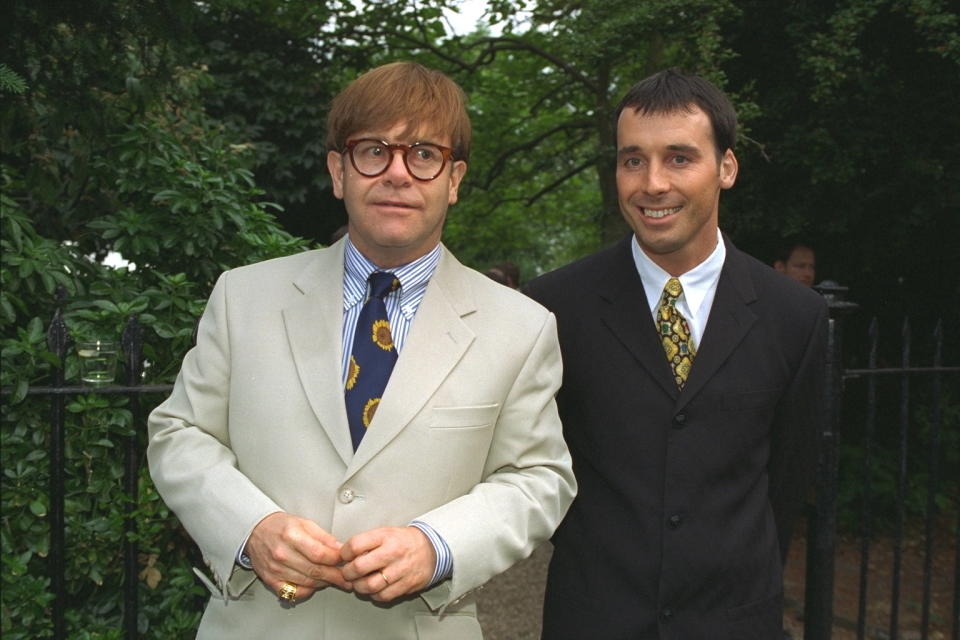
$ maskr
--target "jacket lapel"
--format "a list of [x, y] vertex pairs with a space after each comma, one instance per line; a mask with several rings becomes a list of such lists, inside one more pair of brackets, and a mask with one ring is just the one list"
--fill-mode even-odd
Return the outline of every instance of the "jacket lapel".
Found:
[[630, 246], [632, 235], [623, 240], [614, 250], [605, 278], [597, 286], [602, 302], [600, 312], [602, 321], [638, 362], [664, 390], [671, 398], [677, 398], [678, 392], [656, 332], [652, 315], [648, 307], [642, 283], [632, 257]]
[[309, 403], [321, 425], [342, 460], [347, 465], [353, 456], [345, 407], [341, 374], [343, 305], [343, 242], [330, 248], [316, 251], [317, 257], [293, 283], [303, 296], [283, 311], [283, 318], [295, 365]]
[[374, 417], [346, 472], [346, 478], [353, 474], [393, 440], [422, 409], [466, 352], [476, 336], [461, 319], [476, 309], [469, 282], [463, 276], [466, 270], [444, 247], [443, 254], [422, 301]]
[[756, 321], [756, 316], [749, 306], [757, 297], [744, 257], [727, 238], [723, 236], [726, 247], [726, 256], [705, 331], [688, 380], [678, 402], [677, 411], [702, 389], [734, 351]]

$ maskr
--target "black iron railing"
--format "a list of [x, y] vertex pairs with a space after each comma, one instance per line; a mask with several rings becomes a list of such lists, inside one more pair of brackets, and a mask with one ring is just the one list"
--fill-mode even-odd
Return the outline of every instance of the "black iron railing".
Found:
[[[869, 327], [869, 353], [866, 368], [843, 368], [841, 364], [843, 319], [858, 307], [842, 299], [847, 289], [829, 281], [817, 287], [826, 298], [831, 312], [828, 342], [827, 393], [824, 404], [828, 419], [821, 445], [815, 504], [808, 522], [804, 618], [804, 640], [828, 640], [835, 623], [834, 590], [838, 481], [841, 434], [854, 420], [843, 415], [844, 407], [852, 407], [850, 383], [862, 380], [866, 382], [862, 448], [863, 458], [859, 540], [860, 561], [856, 627], [857, 639], [875, 638], [895, 640], [901, 637], [902, 571], [906, 517], [908, 462], [913, 424], [910, 408], [912, 380], [930, 381], [930, 421], [927, 448], [927, 480], [924, 525], [924, 554], [921, 603], [920, 639], [930, 638], [933, 565], [937, 516], [936, 497], [940, 496], [944, 397], [942, 377], [960, 373], [960, 367], [942, 365], [944, 334], [942, 323], [937, 321], [933, 334], [933, 353], [931, 366], [916, 366], [911, 362], [912, 332], [908, 321], [904, 322], [901, 333], [900, 366], [878, 366], [879, 322], [874, 318]], [[875, 533], [872, 507], [877, 443], [878, 383], [891, 377], [900, 380], [899, 405], [896, 417], [897, 472], [891, 576], [890, 619], [886, 629], [868, 625], [868, 602], [871, 589], [877, 586], [870, 578], [870, 552]], [[952, 614], [949, 624], [952, 640], [960, 640], [960, 554], [955, 553], [960, 543], [960, 519], [959, 515], [953, 540], [941, 541], [953, 546], [956, 557], [953, 580]], [[960, 496], [954, 496], [954, 505], [960, 513]]]
[[[131, 317], [123, 330], [121, 344], [124, 356], [126, 385], [65, 385], [63, 365], [71, 341], [60, 310], [57, 310], [47, 332], [47, 346], [62, 365], [54, 370], [52, 385], [27, 388], [27, 395], [50, 396], [49, 487], [49, 502], [48, 517], [50, 528], [49, 563], [51, 589], [54, 595], [51, 613], [54, 639], [67, 638], [66, 619], [66, 559], [65, 530], [66, 423], [65, 402], [66, 396], [88, 393], [127, 396], [133, 417], [133, 430], [123, 438], [123, 488], [127, 499], [125, 504], [123, 560], [124, 565], [123, 602], [123, 635], [129, 639], [138, 638], [138, 546], [136, 540], [137, 525], [134, 517], [138, 495], [138, 477], [141, 455], [137, 435], [145, 429], [145, 417], [142, 410], [141, 395], [145, 393], [168, 394], [173, 385], [142, 385], [143, 357], [143, 341], [142, 328], [136, 315]], [[2, 394], [9, 397], [13, 390], [4, 387]]]

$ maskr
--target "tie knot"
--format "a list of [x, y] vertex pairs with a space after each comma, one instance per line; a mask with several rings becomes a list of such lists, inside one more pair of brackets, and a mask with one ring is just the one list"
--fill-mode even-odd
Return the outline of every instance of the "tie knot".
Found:
[[390, 292], [400, 287], [400, 282], [392, 272], [372, 272], [368, 279], [371, 285], [371, 297], [382, 299]]
[[677, 278], [670, 278], [665, 285], [663, 294], [671, 299], [677, 299], [683, 292], [682, 286], [680, 282]]

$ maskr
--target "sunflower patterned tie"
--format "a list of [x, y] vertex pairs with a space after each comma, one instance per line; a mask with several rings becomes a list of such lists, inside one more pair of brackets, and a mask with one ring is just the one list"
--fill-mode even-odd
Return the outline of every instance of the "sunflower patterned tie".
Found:
[[375, 272], [370, 275], [371, 292], [369, 298], [361, 310], [357, 322], [345, 386], [345, 400], [353, 448], [357, 449], [375, 413], [397, 358], [397, 353], [394, 343], [384, 301], [384, 296], [400, 287], [400, 282], [391, 272]]
[[657, 315], [657, 323], [664, 350], [678, 389], [682, 389], [689, 375], [696, 352], [687, 320], [683, 316], [676, 308], [677, 300], [683, 292], [681, 284], [677, 278], [670, 278], [666, 284], [661, 297]]

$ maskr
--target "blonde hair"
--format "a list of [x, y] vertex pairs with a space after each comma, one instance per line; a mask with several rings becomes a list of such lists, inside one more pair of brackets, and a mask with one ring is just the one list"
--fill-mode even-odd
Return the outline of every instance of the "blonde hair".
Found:
[[423, 129], [439, 135], [449, 134], [454, 159], [468, 161], [472, 131], [466, 108], [466, 95], [454, 81], [442, 73], [411, 62], [395, 62], [372, 69], [352, 82], [332, 100], [327, 120], [326, 146], [329, 151], [342, 151], [349, 136], [361, 131], [383, 129], [402, 123], [407, 124], [403, 136], [410, 136]]

